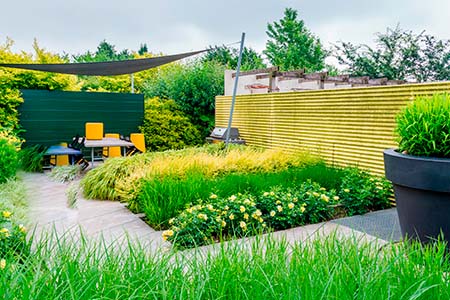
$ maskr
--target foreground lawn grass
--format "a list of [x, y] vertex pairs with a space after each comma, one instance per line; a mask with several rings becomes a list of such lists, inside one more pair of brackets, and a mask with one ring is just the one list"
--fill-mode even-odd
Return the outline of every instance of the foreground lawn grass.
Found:
[[0, 272], [0, 289], [3, 299], [289, 299], [449, 299], [450, 291], [448, 274], [449, 261], [445, 254], [445, 245], [441, 244], [424, 248], [417, 244], [386, 245], [382, 248], [353, 239], [343, 240], [330, 237], [321, 240], [290, 246], [286, 243], [269, 239], [251, 244], [234, 243], [216, 246], [211, 253], [200, 249], [182, 252], [150, 255], [140, 247], [130, 246], [126, 250], [118, 252], [99, 244], [92, 246], [74, 246], [63, 240], [36, 243], [34, 253], [20, 264], [8, 262]]

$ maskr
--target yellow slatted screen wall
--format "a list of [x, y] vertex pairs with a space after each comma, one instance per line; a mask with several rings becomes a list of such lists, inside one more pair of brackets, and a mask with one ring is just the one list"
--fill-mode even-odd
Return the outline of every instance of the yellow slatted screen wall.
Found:
[[[383, 150], [396, 147], [394, 134], [395, 122], [395, 115], [417, 95], [430, 95], [437, 92], [450, 92], [450, 82], [433, 83], [326, 90], [237, 96], [232, 126], [238, 128], [242, 138], [246, 140], [248, 145], [260, 146], [266, 148], [281, 148], [290, 151], [306, 150], [319, 155], [329, 163], [343, 166], [352, 165], [367, 169], [378, 175], [384, 175]], [[216, 127], [227, 127], [231, 102], [231, 96], [216, 96]]]

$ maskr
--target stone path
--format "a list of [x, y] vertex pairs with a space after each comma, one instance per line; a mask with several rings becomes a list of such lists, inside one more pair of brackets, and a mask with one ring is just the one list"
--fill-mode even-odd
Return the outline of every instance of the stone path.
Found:
[[[170, 244], [164, 241], [161, 236], [161, 231], [155, 231], [139, 218], [139, 216], [132, 213], [121, 203], [112, 201], [85, 200], [79, 194], [76, 208], [68, 208], [66, 190], [70, 185], [53, 181], [45, 174], [32, 174], [28, 173], [24, 175], [23, 181], [27, 188], [30, 204], [30, 218], [37, 238], [52, 232], [56, 233], [60, 236], [69, 236], [79, 239], [82, 233], [84, 237], [102, 240], [109, 245], [125, 245], [128, 239], [132, 240], [150, 250], [162, 249], [166, 250], [170, 248]], [[381, 211], [367, 214], [363, 216], [357, 216], [275, 232], [271, 236], [277, 239], [283, 239], [290, 243], [308, 240], [333, 234], [339, 237], [351, 237], [361, 241], [375, 242], [381, 245], [391, 242], [400, 240], [401, 236], [395, 209]], [[207, 246], [203, 249], [214, 248], [216, 246]], [[249, 238], [242, 241], [251, 241], [255, 238]]]
[[70, 184], [55, 182], [44, 174], [28, 173], [23, 175], [23, 182], [26, 186], [30, 205], [30, 213], [29, 218], [32, 223], [30, 227], [35, 229], [35, 237], [39, 238], [50, 233], [55, 233], [59, 236], [70, 236], [76, 239], [82, 235], [87, 238], [102, 239], [108, 244], [125, 244], [127, 237], [146, 247], [154, 249], [169, 246], [162, 239], [160, 231], [155, 231], [136, 215], [132, 213], [121, 203], [112, 201], [85, 200], [79, 192], [75, 208], [68, 208], [66, 191]]

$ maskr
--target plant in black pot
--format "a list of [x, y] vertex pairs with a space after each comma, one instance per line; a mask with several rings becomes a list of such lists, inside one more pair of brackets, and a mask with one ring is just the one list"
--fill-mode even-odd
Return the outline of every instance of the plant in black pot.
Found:
[[384, 150], [385, 175], [393, 184], [401, 230], [404, 236], [426, 242], [437, 239], [441, 233], [448, 242], [450, 238], [450, 95], [445, 94], [436, 94], [430, 97], [418, 97], [397, 115], [397, 123], [396, 134], [398, 135], [399, 149]]

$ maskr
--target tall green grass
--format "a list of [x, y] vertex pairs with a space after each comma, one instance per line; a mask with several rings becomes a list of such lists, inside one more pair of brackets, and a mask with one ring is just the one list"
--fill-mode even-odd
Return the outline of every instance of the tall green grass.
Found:
[[260, 194], [273, 186], [292, 187], [309, 179], [311, 179], [327, 189], [337, 188], [344, 173], [342, 169], [327, 166], [322, 163], [301, 168], [297, 167], [273, 173], [234, 173], [215, 178], [210, 178], [200, 173], [192, 173], [188, 175], [184, 179], [176, 178], [172, 178], [156, 179], [145, 181], [142, 185], [141, 191], [136, 201], [129, 201], [130, 208], [134, 211], [141, 211], [145, 213], [148, 223], [153, 227], [158, 229], [167, 228], [167, 223], [169, 219], [174, 217], [189, 204], [197, 203], [201, 199], [206, 200], [213, 193], [221, 197], [227, 197], [233, 194], [247, 192], [253, 194]]
[[329, 237], [291, 246], [285, 242], [267, 239], [248, 244], [234, 243], [216, 246], [215, 251], [197, 250], [181, 253], [149, 253], [142, 247], [130, 246], [122, 251], [111, 249], [102, 244], [72, 244], [62, 240], [37, 242], [33, 253], [19, 264], [8, 261], [4, 269], [0, 270], [0, 288], [2, 299], [26, 300], [41, 299], [239, 299], [389, 299], [450, 299], [449, 275], [449, 261], [444, 244], [424, 247], [418, 244], [387, 245], [381, 249], [375, 245], [353, 239], [340, 239]]

